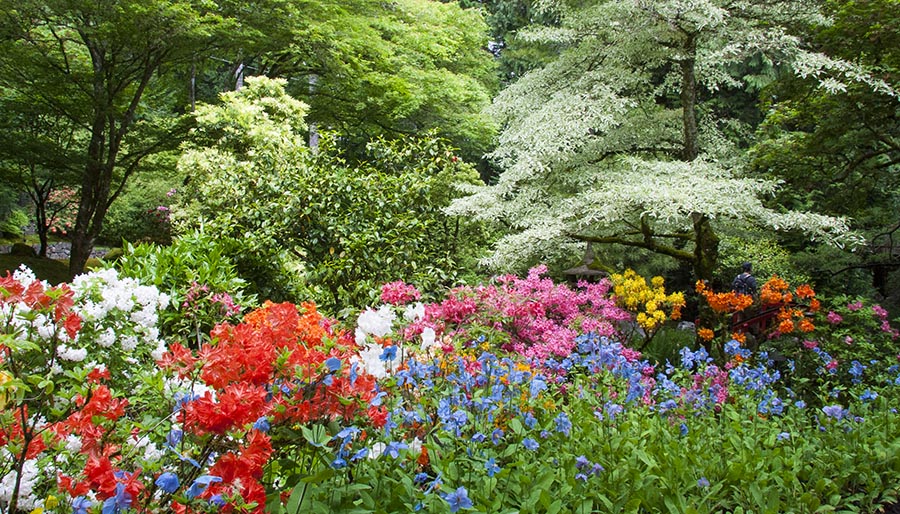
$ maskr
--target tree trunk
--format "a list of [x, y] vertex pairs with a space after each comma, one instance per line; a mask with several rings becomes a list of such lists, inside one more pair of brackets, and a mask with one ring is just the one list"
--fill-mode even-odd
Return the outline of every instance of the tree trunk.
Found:
[[90, 237], [88, 228], [91, 220], [91, 214], [90, 199], [86, 198], [89, 194], [83, 193], [76, 218], [75, 226], [70, 236], [71, 246], [69, 260], [69, 275], [70, 279], [82, 273], [89, 257], [93, 250], [94, 242], [92, 237]]
[[[680, 97], [682, 103], [683, 141], [682, 159], [687, 162], [695, 160], [699, 154], [699, 145], [698, 126], [696, 110], [697, 92], [698, 87], [695, 72], [696, 35], [688, 34], [684, 46], [686, 56], [680, 62], [682, 78]], [[719, 238], [715, 233], [707, 216], [699, 213], [692, 213], [695, 243], [694, 254], [694, 272], [698, 280], [710, 281], [717, 263]]]
[[687, 56], [680, 61], [682, 80], [680, 96], [682, 107], [683, 131], [683, 142], [682, 159], [688, 162], [693, 161], [699, 155], [698, 126], [696, 113], [697, 85], [695, 73], [695, 63], [696, 43], [694, 35], [688, 35], [684, 49]]
[[888, 298], [887, 284], [887, 280], [889, 272], [892, 271], [890, 265], [877, 265], [872, 268], [872, 286], [879, 294], [882, 300]]
[[47, 258], [48, 242], [48, 232], [49, 228], [47, 224], [46, 207], [45, 200], [35, 204], [35, 212], [36, 224], [35, 229], [38, 235], [40, 243], [38, 254], [39, 257], [43, 258]]
[[[692, 213], [695, 239], [693, 266], [694, 273], [697, 278], [711, 285], [713, 273], [717, 263], [719, 238], [712, 229], [708, 217], [699, 213]], [[707, 303], [701, 300], [699, 304], [698, 321], [698, 327], [715, 327], [715, 314]], [[698, 335], [698, 339], [711, 355], [716, 355], [716, 350], [712, 346], [710, 341], [701, 340]]]
[[106, 125], [104, 113], [96, 111], [92, 128], [91, 140], [88, 146], [88, 159], [82, 181], [79, 205], [74, 228], [71, 234], [71, 247], [69, 261], [69, 273], [70, 279], [83, 272], [86, 263], [93, 249], [97, 207], [101, 202], [105, 202], [105, 197], [101, 197], [102, 187], [105, 171], [102, 159], [103, 155]]
[[87, 39], [84, 42], [90, 51], [93, 67], [93, 119], [91, 127], [91, 138], [88, 145], [87, 162], [83, 176], [79, 205], [74, 229], [71, 235], [71, 245], [68, 275], [73, 278], [82, 272], [93, 250], [96, 237], [99, 233], [107, 210], [113, 171], [115, 166], [120, 143], [131, 121], [131, 117], [152, 70], [145, 70], [145, 75], [132, 98], [128, 114], [118, 121], [119, 128], [117, 133], [114, 100], [108, 93], [107, 75], [112, 75], [111, 64], [107, 60], [104, 48]]
[[708, 217], [699, 213], [692, 213], [695, 239], [694, 258], [694, 273], [699, 280], [712, 281], [713, 273], [717, 264], [719, 238], [711, 226]]
[[35, 229], [39, 238], [40, 244], [38, 256], [46, 259], [48, 246], [48, 236], [49, 226], [47, 220], [47, 206], [53, 187], [53, 180], [49, 179], [41, 184], [35, 179], [35, 170], [32, 166], [32, 177], [29, 194], [34, 205], [35, 209]]

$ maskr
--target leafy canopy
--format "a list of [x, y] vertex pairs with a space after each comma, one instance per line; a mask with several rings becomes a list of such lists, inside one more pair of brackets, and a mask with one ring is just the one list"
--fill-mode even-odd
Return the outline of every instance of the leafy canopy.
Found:
[[837, 244], [856, 241], [844, 219], [809, 212], [772, 210], [765, 202], [778, 189], [777, 181], [748, 177], [745, 153], [730, 134], [747, 132], [736, 113], [716, 110], [713, 100], [745, 85], [744, 62], [761, 57], [790, 64], [797, 75], [817, 78], [828, 89], [853, 80], [889, 92], [889, 86], [865, 74], [858, 66], [809, 51], [789, 30], [799, 20], [820, 16], [805, 2], [741, 2], [658, 0], [634, 2], [557, 3], [561, 26], [537, 28], [522, 37], [559, 44], [566, 48], [556, 60], [520, 79], [497, 96], [490, 110], [502, 125], [498, 148], [490, 155], [504, 170], [495, 185], [466, 188], [470, 195], [453, 203], [449, 212], [505, 224], [511, 231], [498, 242], [488, 264], [501, 268], [521, 266], [531, 258], [546, 259], [584, 240], [643, 248], [690, 263], [698, 277], [709, 278], [716, 264], [719, 231], [755, 225], [782, 231], [801, 231], [809, 237]]
[[[239, 26], [237, 13], [224, 4], [197, 0], [99, 0], [95, 2], [72, 0], [35, 1], [31, 0], [2, 0], [0, 4], [0, 86], [6, 94], [14, 94], [41, 114], [57, 117], [70, 123], [81, 133], [72, 151], [82, 164], [75, 182], [80, 185], [78, 212], [72, 233], [71, 276], [81, 272], [99, 234], [108, 209], [145, 158], [172, 144], [176, 118], [171, 114], [171, 105], [156, 103], [150, 108], [147, 100], [170, 89], [172, 85], [162, 74], [167, 68], [187, 64], [198, 51], [218, 46], [229, 40], [228, 33]], [[258, 8], [261, 1], [244, 7]]]
[[[446, 216], [441, 210], [458, 194], [450, 185], [460, 181], [477, 182], [475, 170], [454, 155], [447, 143], [432, 136], [393, 142], [379, 140], [367, 147], [368, 162], [351, 166], [344, 162], [328, 136], [313, 154], [305, 144], [302, 131], [306, 105], [285, 94], [284, 81], [254, 76], [239, 92], [222, 94], [222, 104], [197, 107], [197, 127], [179, 163], [179, 169], [191, 176], [187, 191], [180, 195], [181, 207], [172, 210], [179, 230], [203, 226], [204, 231], [239, 240], [256, 270], [291, 269], [289, 274], [300, 275], [304, 283], [297, 286], [329, 308], [370, 303], [379, 285], [400, 278], [424, 286], [450, 285], [457, 280], [483, 237], [477, 225]], [[273, 297], [273, 291], [261, 291], [260, 297]], [[272, 284], [270, 280], [257, 280], [257, 286]], [[280, 292], [288, 297], [300, 290]]]
[[374, 0], [306, 0], [294, 3], [295, 17], [274, 21], [285, 32], [271, 39], [258, 60], [261, 74], [288, 78], [287, 92], [310, 105], [308, 121], [322, 130], [341, 132], [343, 147], [362, 154], [368, 141], [379, 136], [392, 137], [406, 136], [437, 128], [470, 160], [479, 158], [490, 146], [495, 130], [490, 119], [481, 112], [497, 89], [494, 59], [487, 50], [488, 29], [479, 10], [460, 8], [458, 4], [419, 0], [400, 0], [388, 3]]

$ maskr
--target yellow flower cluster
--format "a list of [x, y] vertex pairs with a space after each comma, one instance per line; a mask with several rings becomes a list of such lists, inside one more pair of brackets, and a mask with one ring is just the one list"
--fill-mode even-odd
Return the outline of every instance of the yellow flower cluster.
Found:
[[628, 269], [622, 274], [612, 274], [613, 291], [617, 305], [635, 314], [636, 321], [643, 329], [649, 332], [654, 332], [668, 319], [676, 320], [680, 318], [681, 310], [685, 303], [684, 296], [682, 292], [676, 292], [666, 295], [663, 277], [658, 276], [651, 278], [649, 285], [643, 276], [637, 274], [634, 270]]

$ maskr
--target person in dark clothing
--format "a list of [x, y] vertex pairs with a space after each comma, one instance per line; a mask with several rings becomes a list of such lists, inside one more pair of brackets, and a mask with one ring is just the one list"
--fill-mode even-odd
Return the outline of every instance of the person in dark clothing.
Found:
[[738, 294], [751, 296], [754, 304], [740, 311], [734, 313], [732, 319], [732, 331], [744, 334], [747, 347], [755, 350], [757, 347], [758, 336], [760, 336], [759, 327], [746, 322], [752, 320], [756, 313], [756, 302], [758, 298], [758, 288], [756, 280], [752, 275], [752, 266], [750, 262], [744, 262], [742, 265], [742, 271], [734, 279], [732, 283], [732, 291]]
[[737, 293], [751, 296], [756, 299], [758, 292], [758, 288], [756, 280], [752, 275], [752, 265], [749, 261], [742, 264], [742, 271], [734, 279], [732, 285], [732, 290]]

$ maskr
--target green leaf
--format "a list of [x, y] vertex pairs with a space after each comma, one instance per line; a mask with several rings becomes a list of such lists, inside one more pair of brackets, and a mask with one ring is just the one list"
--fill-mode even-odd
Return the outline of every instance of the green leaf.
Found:
[[324, 426], [320, 425], [313, 425], [311, 428], [305, 425], [301, 427], [301, 431], [304, 438], [310, 444], [315, 447], [323, 447], [331, 440], [331, 436], [327, 432]]
[[563, 504], [562, 500], [556, 500], [547, 507], [547, 514], [556, 514], [562, 510]]
[[308, 488], [310, 487], [308, 483], [302, 482], [296, 485], [292, 491], [285, 508], [286, 514], [294, 514], [300, 512], [300, 508], [308, 503], [304, 497]]

